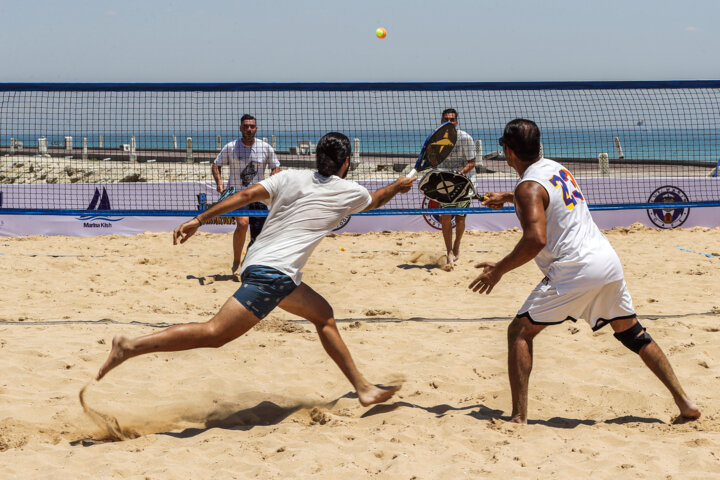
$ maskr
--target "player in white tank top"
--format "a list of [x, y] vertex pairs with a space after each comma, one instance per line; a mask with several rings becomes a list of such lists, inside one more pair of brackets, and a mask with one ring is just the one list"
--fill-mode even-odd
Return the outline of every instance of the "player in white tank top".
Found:
[[513, 406], [511, 422], [527, 423], [528, 384], [532, 363], [534, 337], [549, 325], [584, 317], [594, 330], [609, 323], [615, 332], [615, 337], [626, 347], [638, 354], [669, 390], [683, 417], [693, 419], [700, 417], [699, 408], [687, 397], [662, 350], [638, 322], [623, 277], [621, 264], [612, 247], [593, 221], [582, 191], [570, 172], [557, 162], [540, 157], [540, 130], [531, 120], [517, 119], [508, 123], [500, 140], [508, 163], [521, 176], [514, 192], [487, 193], [483, 205], [499, 209], [505, 202], [513, 202], [523, 230], [522, 238], [511, 252], [498, 262], [482, 262], [476, 266], [484, 270], [470, 285], [472, 291], [489, 294], [506, 273], [534, 259], [545, 277], [532, 292], [508, 328], [508, 362]]
[[535, 258], [535, 262], [560, 293], [592, 289], [616, 281], [623, 279], [623, 271], [619, 258], [607, 239], [594, 222], [580, 188], [572, 175], [564, 166], [550, 159], [541, 158], [526, 169], [517, 185], [530, 181], [538, 183], [546, 190], [549, 197], [549, 204], [545, 210], [546, 222], [546, 245]]

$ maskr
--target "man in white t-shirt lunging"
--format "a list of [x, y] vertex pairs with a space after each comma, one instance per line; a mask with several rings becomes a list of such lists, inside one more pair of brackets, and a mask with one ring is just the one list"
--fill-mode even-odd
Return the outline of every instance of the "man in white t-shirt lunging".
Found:
[[540, 130], [531, 120], [517, 119], [508, 123], [500, 140], [508, 163], [521, 176], [513, 192], [488, 193], [483, 205], [498, 209], [506, 202], [514, 202], [523, 232], [522, 238], [510, 253], [498, 262], [483, 262], [476, 266], [485, 270], [469, 285], [475, 292], [488, 294], [506, 273], [534, 259], [545, 277], [531, 293], [508, 328], [508, 366], [512, 397], [512, 422], [527, 423], [528, 384], [533, 360], [533, 338], [547, 326], [581, 318], [585, 319], [594, 331], [609, 323], [619, 342], [638, 355], [668, 389], [684, 418], [693, 419], [700, 417], [700, 410], [686, 395], [662, 350], [641, 325], [637, 319], [619, 258], [609, 242], [594, 222], [580, 188], [571, 173], [559, 163], [540, 156]]
[[[459, 123], [457, 111], [451, 107], [442, 112], [441, 123], [451, 122], [456, 127], [457, 137], [455, 145], [450, 155], [441, 165], [439, 170], [455, 171], [469, 177], [475, 187], [476, 183], [476, 156], [473, 138], [466, 132], [457, 128]], [[451, 269], [459, 258], [461, 240], [465, 230], [465, 214], [455, 214], [455, 238], [453, 242], [453, 232], [452, 221], [453, 215], [443, 214], [440, 218], [444, 243], [446, 248], [447, 264]], [[472, 201], [469, 193], [465, 198], [461, 198], [458, 202], [450, 204], [440, 204], [440, 208], [468, 208]]]
[[[270, 169], [270, 176], [280, 172], [280, 164], [272, 147], [266, 142], [256, 139], [257, 127], [256, 119], [251, 115], [245, 114], [241, 117], [240, 124], [241, 137], [225, 145], [212, 164], [212, 174], [216, 184], [217, 191], [222, 194], [226, 188], [233, 188], [237, 191], [243, 190], [264, 179], [266, 168]], [[248, 228], [250, 225], [251, 235], [249, 247], [255, 240], [262, 229], [265, 217], [254, 217], [240, 216], [235, 218], [236, 226], [233, 236], [233, 261], [231, 269], [232, 275], [238, 280], [237, 271], [240, 265], [242, 252]], [[267, 210], [263, 203], [255, 202], [242, 209], [257, 210], [255, 209]], [[229, 177], [227, 187], [223, 182], [221, 169], [227, 165], [229, 169]]]
[[248, 331], [277, 306], [314, 324], [324, 348], [355, 388], [361, 404], [365, 406], [388, 400], [400, 387], [379, 387], [366, 380], [357, 368], [338, 331], [331, 307], [325, 299], [303, 282], [301, 270], [318, 244], [347, 215], [380, 207], [396, 195], [410, 191], [414, 178], [402, 177], [392, 184], [371, 193], [357, 183], [344, 180], [348, 170], [351, 151], [349, 138], [333, 131], [322, 138], [316, 146], [317, 171], [287, 170], [261, 181], [256, 185], [237, 193], [178, 227], [174, 232], [174, 244], [186, 242], [204, 221], [256, 201], [270, 200], [271, 206], [265, 227], [243, 262], [241, 275], [242, 284], [235, 294], [228, 299], [218, 313], [208, 322], [177, 325], [156, 333], [132, 339], [119, 335], [114, 338], [109, 356], [97, 375], [98, 380], [129, 358], [146, 353], [184, 350], [205, 347], [220, 347]]

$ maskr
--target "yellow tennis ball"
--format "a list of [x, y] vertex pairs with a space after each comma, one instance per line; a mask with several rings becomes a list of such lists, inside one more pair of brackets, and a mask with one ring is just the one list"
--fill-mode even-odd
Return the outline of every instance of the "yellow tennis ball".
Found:
[[345, 251], [345, 247], [340, 247], [340, 251]]
[[386, 29], [381, 27], [376, 30], [376, 36], [380, 39], [382, 39], [386, 37], [387, 33]]

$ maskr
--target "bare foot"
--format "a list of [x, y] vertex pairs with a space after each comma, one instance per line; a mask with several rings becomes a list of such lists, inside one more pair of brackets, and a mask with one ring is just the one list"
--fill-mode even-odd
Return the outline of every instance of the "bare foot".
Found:
[[680, 410], [682, 417], [686, 419], [696, 419], [700, 417], [701, 413], [699, 409], [693, 402], [686, 398], [682, 398], [676, 402]]
[[111, 352], [103, 365], [100, 369], [96, 377], [98, 381], [105, 376], [108, 372], [122, 363], [129, 357], [126, 355], [127, 351], [127, 344], [128, 340], [127, 337], [121, 335], [117, 335], [113, 338]]
[[527, 419], [518, 415], [513, 415], [509, 421], [512, 423], [523, 424], [527, 424]]
[[384, 402], [391, 398], [401, 387], [401, 385], [397, 385], [388, 387], [382, 387], [371, 385], [362, 391], [358, 391], [358, 399], [363, 406], [367, 406]]
[[233, 279], [233, 281], [237, 282], [241, 282], [240, 276], [238, 272], [238, 270], [241, 264], [240, 261], [234, 261], [232, 266], [231, 269], [231, 275]]
[[446, 255], [446, 259], [447, 265], [449, 269], [453, 269], [455, 265], [455, 256], [452, 251], [448, 251]]
[[453, 252], [455, 262], [456, 261], [459, 260], [459, 246], [455, 247], [453, 247], [452, 254]]

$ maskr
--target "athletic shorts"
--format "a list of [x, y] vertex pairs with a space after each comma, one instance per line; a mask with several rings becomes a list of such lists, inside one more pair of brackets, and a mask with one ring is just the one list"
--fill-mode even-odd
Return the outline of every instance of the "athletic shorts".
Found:
[[244, 270], [241, 275], [242, 286], [232, 295], [239, 303], [261, 320], [266, 316], [286, 297], [296, 288], [294, 281], [287, 275], [273, 268], [260, 265], [251, 265]]
[[561, 294], [556, 289], [546, 277], [534, 289], [518, 312], [517, 317], [526, 317], [534, 324], [541, 324], [548, 325], [561, 323], [567, 320], [577, 321], [580, 317], [585, 319], [594, 332], [611, 321], [635, 316], [632, 300], [624, 280], [613, 282], [595, 289]]
[[[462, 199], [455, 203], [440, 203], [440, 208], [468, 208], [471, 203], [471, 198], [466, 197]], [[466, 214], [454, 214], [457, 216], [466, 216]]]

